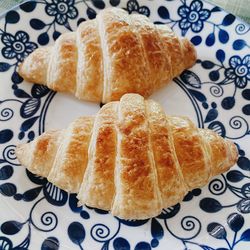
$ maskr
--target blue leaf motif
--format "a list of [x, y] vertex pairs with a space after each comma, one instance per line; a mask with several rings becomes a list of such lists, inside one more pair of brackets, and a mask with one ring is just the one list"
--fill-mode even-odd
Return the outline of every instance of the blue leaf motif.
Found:
[[59, 240], [55, 237], [49, 237], [45, 239], [42, 244], [41, 249], [42, 250], [58, 250], [60, 245]]
[[35, 18], [34, 18], [30, 20], [30, 24], [33, 29], [39, 30], [43, 29], [46, 25], [44, 22], [39, 19]]
[[250, 241], [250, 229], [248, 229], [244, 231], [241, 236], [241, 240], [246, 241]]
[[15, 89], [14, 92], [15, 96], [19, 98], [30, 98], [31, 96], [23, 90], [21, 89]]
[[24, 121], [21, 125], [20, 130], [24, 132], [30, 129], [34, 124], [39, 117], [40, 116], [37, 116], [33, 117]]
[[217, 6], [215, 6], [212, 10], [211, 8], [211, 12], [220, 12], [222, 10]]
[[28, 136], [29, 140], [33, 140], [35, 136], [35, 135], [34, 131], [29, 131]]
[[241, 189], [242, 192], [245, 197], [250, 198], [250, 183], [247, 183], [243, 185]]
[[[55, 30], [53, 33], [53, 39], [56, 40], [59, 36], [60, 38], [61, 33]], [[39, 85], [42, 86], [44, 85]]]
[[221, 63], [224, 62], [225, 58], [225, 52], [222, 50], [220, 49], [216, 51], [216, 55], [217, 61], [218, 59]]
[[5, 237], [1, 236], [0, 239], [0, 249], [3, 250], [11, 250], [12, 248], [12, 241], [9, 239]]
[[235, 16], [231, 14], [227, 14], [224, 18], [222, 22], [223, 27], [224, 26], [228, 26], [232, 24], [235, 20]]
[[220, 29], [219, 34], [219, 38], [220, 42], [224, 44], [228, 42], [229, 38], [229, 34], [225, 31], [226, 30]]
[[222, 100], [221, 105], [224, 109], [228, 110], [233, 108], [235, 104], [235, 99], [232, 95], [232, 97], [226, 97]]
[[19, 232], [22, 228], [24, 224], [17, 221], [8, 221], [4, 223], [1, 226], [1, 231], [5, 234], [9, 235], [13, 235]]
[[48, 87], [44, 86], [45, 85], [34, 84], [31, 90], [31, 93], [32, 97], [36, 98], [40, 98], [44, 96], [49, 93], [50, 89], [49, 91]]
[[104, 4], [103, 0], [91, 0], [91, 1], [96, 8], [100, 9], [104, 9], [105, 7], [105, 2]]
[[242, 97], [247, 100], [250, 100], [250, 89], [246, 89], [242, 91]]
[[35, 175], [26, 169], [26, 173], [29, 179], [34, 183], [39, 185], [43, 185], [47, 183], [47, 182], [46, 178], [45, 178], [38, 176]]
[[189, 192], [184, 196], [183, 201], [188, 201], [192, 200], [193, 196], [192, 192]]
[[220, 211], [222, 208], [222, 204], [221, 206], [220, 202], [215, 199], [211, 198], [204, 198], [200, 201], [200, 205], [199, 203], [201, 209], [206, 212], [210, 213], [214, 213]]
[[83, 22], [87, 20], [84, 18], [79, 18], [77, 22], [77, 27]]
[[9, 142], [13, 137], [13, 131], [9, 129], [3, 129], [5, 130], [1, 130], [0, 133], [0, 144], [3, 144]]
[[56, 206], [63, 206], [67, 202], [68, 196], [67, 192], [64, 191], [58, 188], [52, 184], [48, 182], [47, 182], [45, 186], [43, 187], [43, 191], [44, 195], [48, 202]]
[[8, 197], [15, 195], [17, 190], [16, 191], [16, 186], [14, 184], [10, 183], [5, 183], [1, 185], [0, 186], [0, 193], [5, 196], [10, 196]]
[[242, 111], [244, 114], [249, 116], [250, 114], [250, 104], [246, 104], [248, 105], [243, 106]]
[[40, 106], [40, 100], [36, 98], [29, 98], [29, 99], [25, 101], [22, 105], [20, 109], [20, 114], [23, 118], [27, 118], [31, 117], [36, 113]]
[[240, 50], [244, 48], [247, 44], [245, 41], [246, 40], [238, 39], [234, 41], [233, 44], [233, 49], [236, 50]]
[[201, 88], [201, 82], [199, 77], [193, 72], [189, 70], [185, 70], [180, 76], [181, 80], [186, 84], [191, 86], [195, 88]]
[[30, 1], [26, 2], [20, 5], [20, 9], [26, 12], [32, 12], [35, 8], [37, 3], [35, 2], [37, 1]]
[[212, 223], [210, 223], [207, 227], [207, 232], [213, 237], [217, 239], [225, 239], [227, 237], [227, 233], [225, 229], [221, 224], [214, 222]]
[[114, 250], [121, 250], [119, 249], [126, 250], [130, 250], [130, 246], [129, 242], [125, 239], [121, 237], [119, 237], [115, 239], [113, 243]]
[[20, 15], [18, 14], [19, 13], [13, 10], [12, 10], [8, 12], [5, 17], [6, 21], [6, 23], [10, 23], [13, 24], [17, 23], [20, 19]]
[[18, 84], [22, 82], [23, 80], [23, 79], [15, 70], [12, 75], [11, 79], [13, 83]]
[[201, 36], [195, 36], [191, 38], [191, 42], [195, 45], [197, 46], [197, 45], [201, 44], [202, 40]]
[[47, 45], [49, 42], [49, 37], [47, 33], [48, 32], [45, 32], [41, 34], [38, 36], [38, 43], [41, 45]]
[[30, 235], [28, 234], [26, 238], [18, 245], [13, 248], [13, 250], [28, 250], [28, 249], [30, 242]]
[[164, 231], [160, 223], [154, 218], [152, 218], [151, 227], [151, 234], [153, 238], [160, 240], [164, 235]]
[[90, 217], [89, 213], [88, 212], [83, 210], [83, 211], [80, 212], [80, 216], [84, 219], [89, 219]]
[[220, 75], [218, 70], [214, 70], [216, 71], [212, 71], [209, 73], [209, 77], [211, 81], [217, 81], [219, 79]]
[[233, 182], [237, 182], [241, 181], [245, 176], [242, 174], [243, 173], [237, 170], [232, 170], [228, 172], [226, 176], [229, 181]]
[[68, 30], [73, 31], [68, 21], [65, 23], [64, 24], [64, 25]]
[[73, 222], [69, 225], [68, 230], [68, 235], [71, 241], [76, 244], [79, 245], [82, 243], [85, 237], [85, 230], [82, 224], [78, 222]]
[[161, 24], [159, 25], [164, 25], [166, 23], [159, 21], [155, 21], [154, 24], [158, 25]]
[[246, 157], [242, 156], [238, 158], [237, 165], [242, 169], [248, 171], [250, 171], [250, 160]]
[[42, 186], [41, 186], [34, 188], [27, 191], [23, 193], [23, 200], [28, 202], [32, 201], [37, 198], [37, 197], [40, 193], [42, 189]]
[[205, 102], [207, 100], [205, 96], [205, 95], [198, 91], [192, 89], [188, 89], [191, 94], [199, 101], [201, 102]]
[[87, 9], [87, 15], [89, 19], [94, 19], [95, 18], [97, 13], [96, 12], [95, 10], [89, 7]]
[[146, 6], [141, 6], [140, 8], [139, 6], [138, 13], [144, 15], [148, 17], [150, 16], [150, 11], [148, 7]]
[[225, 137], [226, 131], [224, 126], [221, 122], [217, 121], [213, 121], [215, 122], [210, 123], [208, 127], [210, 129], [214, 131], [218, 134], [223, 137]]
[[110, 0], [110, 4], [113, 6], [115, 6], [119, 5], [120, 1], [121, 0]]
[[135, 250], [151, 250], [151, 247], [149, 243], [145, 242], [141, 242], [137, 243], [137, 245], [135, 246]]
[[205, 42], [208, 47], [209, 45], [209, 47], [214, 45], [215, 41], [215, 37], [214, 33], [210, 33], [207, 37]]
[[174, 206], [163, 209], [161, 214], [157, 216], [157, 218], [164, 219], [168, 219], [174, 217], [180, 210], [180, 205], [179, 203], [175, 205]]
[[155, 248], [159, 245], [159, 241], [156, 239], [152, 239], [150, 245], [151, 243], [151, 247], [154, 248]]
[[206, 245], [201, 245], [199, 246], [203, 249], [201, 250], [213, 250], [215, 249]]
[[76, 194], [70, 194], [69, 199], [69, 205], [72, 211], [76, 213], [77, 213], [81, 212], [82, 208], [82, 206], [77, 206], [78, 201], [76, 197]]
[[213, 108], [209, 110], [204, 122], [206, 122], [204, 123], [210, 122], [216, 119], [218, 115], [218, 113], [217, 109], [213, 109]]
[[246, 213], [250, 213], [250, 198], [246, 198], [248, 199], [244, 199], [240, 200], [240, 201], [237, 205], [238, 212], [239, 210], [240, 212], [245, 214]]
[[0, 72], [4, 72], [8, 71], [11, 66], [10, 64], [4, 62], [0, 62]]
[[211, 69], [216, 65], [214, 63], [208, 60], [204, 60], [206, 61], [202, 61], [201, 66], [205, 69]]
[[102, 247], [101, 250], [109, 250], [109, 242], [111, 241], [106, 241]]
[[237, 232], [242, 228], [244, 224], [244, 220], [243, 216], [237, 213], [233, 213], [229, 215], [227, 219], [227, 223], [231, 229], [232, 231]]
[[158, 9], [158, 13], [161, 18], [164, 19], [169, 19], [169, 12], [167, 8], [163, 6], [160, 6]]
[[0, 170], [0, 180], [4, 180], [8, 179], [12, 176], [13, 172], [13, 167], [9, 165], [7, 165], [3, 166]]

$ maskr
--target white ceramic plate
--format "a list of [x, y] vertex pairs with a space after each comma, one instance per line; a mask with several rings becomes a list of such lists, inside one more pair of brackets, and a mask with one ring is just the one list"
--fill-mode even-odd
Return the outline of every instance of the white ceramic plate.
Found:
[[[158, 249], [201, 249], [205, 250], [224, 249], [250, 250], [250, 173], [249, 149], [250, 137], [249, 133], [250, 113], [250, 57], [249, 53], [250, 39], [249, 26], [221, 9], [198, 0], [151, 1], [119, 0], [102, 1], [68, 0], [40, 0], [27, 2], [3, 15], [0, 21], [0, 149], [0, 249], [107, 249], [124, 250], [133, 249], [137, 250]], [[229, 172], [215, 178], [204, 189], [197, 189], [189, 193], [182, 203], [163, 211], [161, 215], [155, 218], [143, 221], [123, 221], [113, 217], [103, 211], [84, 207], [77, 208], [75, 195], [70, 195], [54, 187], [44, 179], [32, 175], [19, 165], [14, 154], [15, 144], [30, 141], [45, 130], [65, 127], [75, 118], [81, 115], [94, 114], [99, 110], [99, 104], [78, 101], [70, 96], [52, 92], [44, 87], [26, 83], [16, 74], [17, 64], [37, 47], [53, 43], [60, 33], [75, 29], [80, 22], [94, 17], [98, 11], [111, 5], [124, 8], [129, 12], [137, 12], [147, 15], [154, 22], [167, 23], [180, 35], [188, 37], [196, 46], [199, 59], [193, 68], [184, 72], [181, 76], [152, 96], [163, 105], [168, 114], [187, 115], [200, 127], [207, 127], [216, 131], [221, 135], [232, 140], [237, 144], [240, 156], [237, 164]]]

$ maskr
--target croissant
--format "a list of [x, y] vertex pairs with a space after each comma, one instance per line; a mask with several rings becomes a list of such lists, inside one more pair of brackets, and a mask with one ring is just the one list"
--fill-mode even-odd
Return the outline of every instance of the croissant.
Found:
[[214, 176], [226, 171], [236, 162], [238, 154], [236, 147], [232, 142], [224, 139], [214, 132], [207, 129], [198, 129], [187, 117], [167, 116], [159, 104], [152, 100], [146, 100], [138, 94], [125, 94], [120, 101], [111, 102], [103, 106], [95, 117], [81, 117], [75, 120], [67, 129], [47, 132], [41, 135], [32, 142], [17, 146], [16, 154], [21, 164], [25, 166], [33, 173], [44, 177], [57, 186], [71, 193], [78, 193], [79, 204], [84, 204], [105, 210], [110, 210], [112, 215], [125, 219], [144, 219], [158, 215], [162, 209], [174, 205], [182, 200], [184, 196], [188, 191], [205, 185]]
[[98, 15], [96, 19], [82, 22], [75, 32], [66, 33], [61, 35], [56, 41], [54, 46], [38, 48], [26, 58], [19, 68], [19, 74], [27, 81], [46, 85], [50, 88], [56, 91], [70, 92], [80, 99], [84, 100], [107, 103], [107, 102], [119, 100], [122, 95], [126, 93], [137, 93], [147, 97], [156, 89], [160, 88], [161, 86], [180, 74], [183, 70], [192, 66], [196, 60], [196, 53], [193, 45], [186, 39], [179, 39], [167, 25], [155, 25], [149, 21], [149, 19], [143, 15], [135, 14], [129, 15], [126, 11], [116, 8], [109, 8], [101, 11]]

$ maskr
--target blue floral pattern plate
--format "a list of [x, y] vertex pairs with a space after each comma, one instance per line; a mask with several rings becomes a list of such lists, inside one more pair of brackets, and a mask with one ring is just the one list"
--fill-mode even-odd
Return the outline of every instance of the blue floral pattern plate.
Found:
[[[40, 0], [26, 2], [2, 15], [0, 23], [0, 143], [0, 249], [34, 249], [51, 250], [56, 249], [147, 250], [151, 249], [232, 250], [250, 250], [250, 129], [250, 27], [239, 19], [215, 6], [199, 0], [140, 0]], [[99, 10], [111, 6], [115, 6], [123, 8], [130, 13], [137, 12], [147, 16], [157, 24], [168, 24], [178, 35], [188, 37], [197, 48], [198, 60], [194, 67], [185, 71], [170, 84], [153, 94], [152, 98], [160, 102], [168, 114], [187, 115], [200, 127], [212, 129], [224, 137], [234, 141], [238, 148], [239, 154], [238, 162], [230, 171], [214, 178], [206, 187], [189, 192], [181, 203], [169, 208], [164, 209], [160, 215], [151, 219], [139, 221], [126, 221], [113, 217], [104, 211], [84, 206], [77, 207], [76, 196], [65, 192], [55, 187], [45, 179], [32, 174], [19, 165], [14, 153], [15, 145], [32, 140], [47, 129], [66, 127], [73, 119], [81, 115], [95, 114], [101, 105], [85, 102], [81, 102], [70, 96], [53, 92], [43, 86], [28, 84], [16, 73], [19, 63], [37, 47], [52, 44], [63, 32], [72, 31], [82, 22], [88, 19], [94, 19]]]

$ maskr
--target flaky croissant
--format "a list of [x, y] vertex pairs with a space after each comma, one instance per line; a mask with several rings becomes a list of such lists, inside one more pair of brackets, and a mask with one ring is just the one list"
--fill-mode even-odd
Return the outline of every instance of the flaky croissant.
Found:
[[180, 39], [165, 25], [155, 25], [149, 21], [149, 19], [143, 15], [135, 14], [129, 15], [126, 11], [116, 8], [109, 8], [100, 12], [96, 19], [84, 22], [77, 28], [76, 32], [72, 32], [63, 34], [57, 39], [54, 46], [39, 48], [29, 55], [19, 67], [19, 74], [26, 80], [32, 82], [46, 85], [50, 88], [57, 91], [70, 92], [80, 99], [105, 103], [118, 100], [124, 93], [137, 93], [147, 97], [154, 91], [178, 75], [185, 69], [190, 67], [196, 62], [196, 53], [192, 44], [186, 39]]
[[167, 116], [159, 104], [151, 100], [146, 100], [138, 94], [125, 94], [119, 102], [111, 102], [103, 106], [95, 117], [81, 117], [76, 120], [65, 130], [45, 132], [33, 141], [16, 147], [16, 154], [21, 164], [25, 166], [33, 173], [44, 177], [57, 186], [69, 192], [76, 193], [80, 203], [105, 210], [110, 210], [112, 214], [124, 219], [144, 219], [158, 215], [162, 209], [174, 205], [182, 200], [184, 196], [188, 191], [205, 185], [214, 176], [228, 170], [236, 161], [238, 153], [235, 145], [231, 142], [224, 139], [214, 132], [207, 129], [199, 129], [186, 117]]

